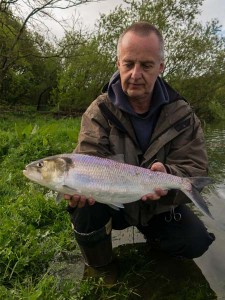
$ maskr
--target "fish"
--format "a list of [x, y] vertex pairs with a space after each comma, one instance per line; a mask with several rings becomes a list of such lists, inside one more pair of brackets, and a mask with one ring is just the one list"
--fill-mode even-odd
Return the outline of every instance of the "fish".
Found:
[[48, 157], [29, 163], [23, 171], [23, 174], [32, 181], [48, 188], [61, 194], [75, 195], [74, 194], [84, 195], [88, 198], [92, 198], [98, 202], [107, 204], [117, 209], [124, 208], [124, 204], [134, 202], [140, 200], [144, 195], [154, 192], [155, 188], [160, 188], [164, 190], [176, 189], [181, 191], [206, 215], [213, 219], [211, 214], [205, 201], [201, 195], [198, 189], [202, 189], [206, 185], [213, 183], [210, 177], [181, 177], [162, 172], [152, 171], [149, 169], [116, 161], [112, 159], [83, 154], [72, 153], [70, 154], [61, 154]]

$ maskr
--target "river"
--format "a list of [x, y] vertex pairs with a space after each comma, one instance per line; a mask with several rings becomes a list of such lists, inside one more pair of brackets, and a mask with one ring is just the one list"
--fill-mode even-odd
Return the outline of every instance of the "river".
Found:
[[[211, 212], [214, 218], [214, 220], [201, 215], [201, 218], [210, 232], [214, 233], [216, 237], [215, 241], [204, 255], [197, 259], [195, 259], [195, 262], [200, 269], [206, 280], [209, 284], [211, 288], [216, 294], [218, 300], [225, 300], [225, 150], [225, 122], [221, 124], [212, 125], [206, 125], [204, 128], [206, 143], [209, 160], [209, 175], [214, 179], [214, 183], [203, 192], [204, 197], [208, 203]], [[143, 242], [143, 238], [133, 227], [120, 232], [113, 232], [113, 244], [115, 248], [123, 244], [131, 244]]]
[[219, 299], [225, 299], [225, 123], [207, 126], [206, 125], [205, 132], [206, 143], [209, 159], [209, 174], [214, 178], [215, 182], [210, 189], [206, 192], [205, 197], [208, 201], [210, 210], [215, 220], [212, 220], [203, 216], [202, 219], [209, 230], [215, 234], [216, 238], [215, 242], [210, 247], [208, 251], [201, 257], [195, 260], [195, 261], [202, 271], [206, 279], [209, 283], [211, 287], [216, 293]]

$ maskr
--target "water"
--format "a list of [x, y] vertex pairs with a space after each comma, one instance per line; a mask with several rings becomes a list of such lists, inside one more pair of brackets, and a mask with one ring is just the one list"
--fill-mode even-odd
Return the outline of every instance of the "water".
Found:
[[195, 260], [197, 264], [201, 269], [206, 279], [209, 283], [211, 287], [216, 293], [219, 299], [225, 299], [225, 150], [225, 123], [223, 124], [207, 126], [205, 130], [206, 143], [209, 159], [209, 172], [216, 182], [207, 192], [205, 196], [209, 203], [210, 210], [216, 221], [209, 220], [209, 218], [203, 217], [202, 218], [209, 231], [213, 232], [216, 236], [216, 241], [212, 244], [207, 252], [201, 257]]
[[[197, 259], [195, 259], [195, 262], [209, 284], [211, 288], [216, 294], [218, 300], [225, 300], [225, 150], [225, 122], [222, 124], [212, 125], [208, 125], [204, 128], [207, 148], [209, 159], [209, 175], [214, 178], [215, 183], [204, 192], [204, 197], [208, 202], [210, 210], [215, 220], [202, 216], [201, 218], [210, 232], [214, 233], [216, 237], [215, 241], [204, 255]], [[135, 228], [129, 228], [120, 232], [113, 232], [113, 244], [115, 248], [122, 244], [127, 243], [133, 244], [143, 242], [143, 237], [139, 234]], [[198, 276], [201, 276], [200, 272]]]

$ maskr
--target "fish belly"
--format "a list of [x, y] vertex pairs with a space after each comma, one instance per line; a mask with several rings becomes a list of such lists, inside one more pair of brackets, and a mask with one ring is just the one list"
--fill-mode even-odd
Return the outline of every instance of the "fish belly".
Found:
[[124, 170], [112, 168], [99, 168], [85, 167], [74, 169], [73, 171], [71, 184], [67, 184], [72, 187], [78, 192], [76, 193], [84, 195], [87, 197], [93, 197], [96, 201], [104, 203], [128, 203], [136, 201], [146, 194], [154, 192], [155, 187], [156, 188], [168, 189], [178, 187], [175, 183], [171, 182], [171, 179], [168, 180], [168, 175], [163, 177], [161, 172], [159, 179], [155, 172], [153, 177], [149, 171], [150, 170], [142, 169], [138, 169], [133, 166], [128, 166], [128, 170]]

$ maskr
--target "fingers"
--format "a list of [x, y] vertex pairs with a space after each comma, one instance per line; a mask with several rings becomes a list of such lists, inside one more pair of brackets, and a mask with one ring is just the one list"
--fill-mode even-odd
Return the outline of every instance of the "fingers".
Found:
[[[159, 188], [156, 188], [154, 191], [154, 192], [146, 194], [140, 199], [144, 201], [149, 200], [157, 200], [161, 198], [161, 197], [166, 195], [168, 192], [167, 190], [163, 190]], [[151, 171], [154, 171], [167, 173], [165, 166], [160, 162], [154, 162], [151, 167]]]
[[157, 163], [153, 163], [150, 169], [152, 170], [150, 171], [155, 171], [167, 173], [165, 166], [160, 162], [155, 162]]
[[89, 200], [88, 201], [89, 205], [94, 205], [95, 204], [95, 200], [91, 197], [87, 199]]
[[72, 207], [76, 207], [81, 208], [85, 206], [87, 199], [85, 196], [81, 195], [82, 196], [78, 195], [73, 195], [70, 201], [71, 201], [74, 206]]
[[154, 193], [150, 193], [145, 195], [140, 199], [144, 201], [149, 200], [157, 200], [161, 198], [163, 196], [167, 195], [168, 191], [167, 190], [163, 190], [159, 188], [158, 188], [154, 190]]
[[76, 194], [72, 196], [70, 195], [65, 194], [67, 195], [64, 195], [64, 199], [68, 201], [69, 206], [74, 208], [76, 207], [81, 208], [85, 206], [86, 202], [90, 203], [89, 204], [89, 205], [93, 205], [95, 202], [95, 200], [91, 197], [87, 198], [87, 197], [83, 195], [80, 195]]

